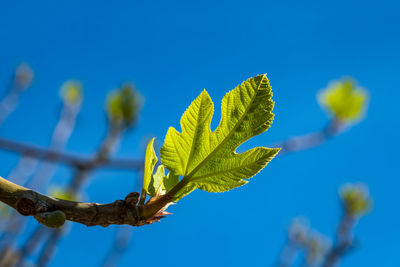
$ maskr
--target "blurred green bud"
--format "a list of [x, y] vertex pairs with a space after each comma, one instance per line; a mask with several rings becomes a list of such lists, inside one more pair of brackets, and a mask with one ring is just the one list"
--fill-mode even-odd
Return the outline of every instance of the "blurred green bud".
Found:
[[57, 211], [49, 212], [45, 212], [34, 215], [34, 218], [40, 223], [48, 227], [54, 228], [58, 228], [62, 226], [65, 222], [66, 221], [66, 217], [65, 213], [59, 210], [55, 210]]
[[139, 111], [141, 107], [141, 102], [139, 94], [134, 88], [133, 84], [125, 83], [121, 88], [114, 90], [107, 95], [106, 107], [106, 111], [109, 121], [114, 125], [125, 127], [130, 127], [134, 125], [137, 119]]
[[368, 188], [365, 184], [359, 183], [353, 184], [346, 184], [342, 186], [339, 190], [339, 195], [342, 202], [344, 208], [347, 213], [352, 216], [361, 216], [368, 212], [372, 207], [372, 200], [369, 196], [369, 192]]
[[349, 123], [354, 122], [362, 118], [364, 114], [368, 104], [368, 94], [365, 90], [358, 86], [355, 81], [349, 78], [345, 78], [341, 80], [330, 84], [329, 84], [327, 88], [319, 92], [317, 97], [320, 104], [323, 107], [334, 117], [340, 121]]
[[28, 88], [31, 84], [33, 80], [34, 76], [34, 74], [32, 70], [28, 64], [26, 63], [22, 63], [16, 68], [14, 82], [15, 86], [20, 90], [24, 90]]
[[52, 197], [64, 200], [73, 201], [77, 201], [79, 200], [79, 196], [76, 194], [75, 194], [70, 190], [59, 187], [53, 186], [54, 187], [50, 187], [48, 191], [48, 195]]
[[71, 80], [66, 82], [62, 85], [60, 92], [60, 96], [63, 101], [69, 104], [79, 104], [82, 100], [83, 96], [82, 91], [82, 86], [80, 82], [75, 80]]

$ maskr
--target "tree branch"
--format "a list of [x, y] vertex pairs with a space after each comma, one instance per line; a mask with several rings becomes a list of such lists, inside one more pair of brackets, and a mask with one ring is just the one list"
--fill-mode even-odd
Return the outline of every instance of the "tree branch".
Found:
[[331, 249], [328, 253], [322, 265], [324, 267], [332, 267], [337, 266], [342, 257], [347, 253], [351, 251], [352, 248], [354, 248], [353, 239], [353, 229], [356, 223], [356, 219], [352, 216], [348, 214], [344, 214], [337, 231], [336, 243]]
[[0, 102], [0, 126], [4, 121], [17, 107], [19, 103], [20, 96], [31, 84], [33, 77], [33, 73], [30, 67], [25, 63], [18, 65], [15, 71], [14, 75], [11, 80], [7, 88], [7, 93]]
[[132, 237], [133, 228], [120, 226], [117, 231], [116, 233], [110, 249], [109, 250], [100, 266], [103, 267], [117, 267], [121, 257], [127, 249], [129, 244]]
[[320, 130], [307, 134], [293, 137], [281, 142], [275, 144], [270, 147], [277, 147], [281, 148], [281, 149], [277, 156], [280, 156], [299, 151], [308, 149], [322, 144], [328, 140], [336, 136], [342, 132], [346, 125], [342, 122], [340, 120], [334, 119], [325, 127]]
[[[136, 206], [139, 193], [131, 193], [123, 200], [117, 200], [112, 203], [105, 204], [78, 202], [64, 200], [53, 198], [15, 184], [5, 179], [0, 177], [0, 200], [15, 209], [21, 214], [27, 216], [35, 216], [35, 218], [42, 218], [51, 213], [60, 211], [64, 213], [66, 220], [77, 222], [89, 226], [94, 226], [99, 225], [105, 227], [114, 224], [120, 225], [125, 224], [133, 226], [140, 226], [151, 223], [158, 218], [153, 218], [154, 214], [150, 216], [145, 217], [140, 214], [149, 214], [146, 206]], [[158, 202], [161, 209], [168, 203]], [[150, 205], [149, 209], [154, 210], [154, 205]]]
[[61, 239], [64, 232], [63, 230], [59, 228], [60, 229], [54, 229], [52, 233], [43, 248], [43, 250], [40, 254], [40, 256], [38, 260], [37, 267], [45, 267], [49, 264], [56, 249], [58, 241]]
[[107, 159], [99, 163], [95, 157], [85, 156], [80, 156], [68, 153], [61, 152], [44, 148], [39, 146], [30, 144], [22, 143], [4, 138], [0, 137], [0, 149], [6, 150], [27, 156], [36, 158], [40, 160], [54, 162], [58, 162], [63, 164], [72, 166], [79, 169], [83, 168], [89, 168], [94, 165], [101, 166], [105, 168], [120, 169], [138, 170], [142, 169], [143, 164], [142, 160], [132, 159], [127, 158]]

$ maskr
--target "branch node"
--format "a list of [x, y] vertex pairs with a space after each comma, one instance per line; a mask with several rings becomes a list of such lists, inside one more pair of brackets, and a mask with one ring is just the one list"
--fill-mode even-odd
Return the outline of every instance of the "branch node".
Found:
[[137, 192], [133, 192], [129, 193], [125, 198], [125, 201], [128, 206], [135, 207], [138, 202], [140, 194]]
[[17, 211], [21, 214], [25, 216], [31, 216], [35, 214], [36, 214], [36, 206], [34, 201], [28, 198], [23, 197], [19, 199], [16, 206]]

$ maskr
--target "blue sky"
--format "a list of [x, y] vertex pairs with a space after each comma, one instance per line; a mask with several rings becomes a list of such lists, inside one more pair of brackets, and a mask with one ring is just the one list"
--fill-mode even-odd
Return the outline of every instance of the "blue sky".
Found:
[[[362, 181], [369, 185], [374, 201], [374, 211], [359, 222], [355, 233], [361, 240], [360, 248], [344, 260], [342, 266], [399, 266], [398, 250], [400, 237], [398, 205], [399, 169], [396, 153], [400, 148], [398, 140], [400, 129], [398, 110], [400, 62], [400, 4], [395, 1], [369, 2], [365, 1], [141, 1], [4, 1], [0, 2], [0, 87], [6, 84], [15, 66], [21, 62], [28, 62], [35, 71], [35, 83], [23, 96], [20, 107], [1, 127], [1, 136], [48, 146], [49, 135], [56, 122], [59, 106], [58, 89], [65, 80], [81, 79], [85, 92], [84, 104], [77, 127], [67, 147], [69, 152], [92, 153], [105, 132], [104, 100], [107, 92], [126, 81], [133, 81], [146, 100], [138, 127], [125, 138], [117, 155], [140, 157], [142, 136], [156, 136], [160, 146], [169, 126], [178, 127], [180, 116], [192, 100], [206, 87], [216, 106], [214, 124], [218, 121], [220, 101], [225, 93], [243, 80], [261, 73], [267, 73], [273, 89], [275, 103], [275, 121], [269, 131], [246, 145], [267, 145], [297, 135], [317, 130], [327, 124], [327, 117], [316, 101], [316, 93], [330, 81], [349, 75], [370, 91], [371, 101], [366, 119], [343, 134], [320, 147], [275, 159], [264, 171], [251, 180], [248, 185], [224, 194], [195, 192], [170, 209], [174, 214], [161, 223], [147, 227], [135, 228], [131, 245], [122, 260], [121, 266], [143, 265], [156, 266], [161, 262], [168, 266], [272, 266], [284, 242], [286, 228], [294, 216], [303, 215], [308, 216], [313, 227], [332, 236], [340, 215], [336, 189], [344, 182]], [[78, 257], [81, 266], [98, 266], [116, 228], [88, 228], [74, 224], [71, 232], [62, 242], [51, 266], [71, 266]], [[121, 198], [138, 185], [134, 174], [128, 172], [98, 171], [86, 188], [91, 201], [106, 202]], [[1, 152], [0, 174], [6, 176], [18, 159], [15, 155]], [[57, 174], [57, 180], [65, 181], [71, 173], [62, 168]]]

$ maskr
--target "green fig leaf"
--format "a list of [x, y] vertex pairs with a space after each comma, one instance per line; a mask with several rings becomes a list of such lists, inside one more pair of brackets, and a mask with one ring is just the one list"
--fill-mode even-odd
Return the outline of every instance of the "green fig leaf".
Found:
[[272, 92], [266, 75], [259, 75], [244, 82], [225, 95], [222, 101], [222, 112], [220, 124], [213, 133], [210, 126], [214, 110], [212, 100], [205, 90], [196, 98], [185, 112], [180, 121], [182, 132], [180, 133], [172, 127], [168, 130], [163, 147], [161, 149], [161, 163], [176, 175], [182, 176], [180, 183], [185, 185], [179, 187], [177, 192], [173, 191], [174, 199], [176, 200], [197, 188], [210, 192], [224, 192], [248, 183], [245, 179], [250, 178], [256, 174], [278, 153], [280, 149], [276, 149], [261, 147], [254, 148], [246, 152], [239, 154], [235, 152], [240, 145], [251, 138], [266, 131], [274, 120], [272, 111], [274, 104], [272, 100]]
[[173, 172], [169, 172], [167, 176], [166, 175], [163, 181], [163, 185], [165, 190], [168, 191], [174, 187], [179, 181], [179, 175], [175, 175]]

